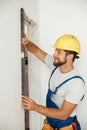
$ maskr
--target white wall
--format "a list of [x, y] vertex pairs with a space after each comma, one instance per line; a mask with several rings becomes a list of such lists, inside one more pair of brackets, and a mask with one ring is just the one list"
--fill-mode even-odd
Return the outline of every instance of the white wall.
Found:
[[[3, 130], [24, 130], [24, 114], [23, 109], [21, 103], [21, 74], [20, 43], [20, 9], [22, 6], [25, 10], [26, 14], [38, 24], [37, 28], [35, 28], [35, 33], [29, 38], [33, 41], [44, 50], [49, 53], [52, 54], [54, 50], [53, 50], [51, 46], [55, 42], [56, 38], [62, 34], [67, 33], [71, 33], [77, 36], [81, 42], [81, 57], [79, 61], [75, 63], [76, 67], [80, 70], [86, 81], [87, 83], [86, 69], [85, 69], [87, 64], [86, 55], [87, 57], [86, 50], [86, 44], [87, 24], [86, 26], [87, 20], [87, 14], [86, 16], [87, 8], [87, 1], [85, 0], [54, 0], [24, 0], [26, 1], [18, 0], [13, 1], [11, 0], [1, 0], [0, 3], [0, 66], [1, 64], [0, 71], [0, 106], [0, 129]], [[49, 74], [49, 71], [47, 67], [42, 63], [29, 53], [29, 71], [30, 97], [34, 99], [37, 102], [45, 105], [45, 98], [47, 90], [47, 86]], [[45, 118], [39, 114], [32, 112], [30, 112], [30, 130], [34, 130], [36, 129], [41, 130], [43, 118]], [[84, 101], [85, 102], [82, 102], [78, 111], [78, 117], [81, 123], [82, 129], [85, 130], [87, 129], [87, 124], [86, 122], [87, 118], [86, 113], [87, 104], [86, 97]]]
[[24, 115], [21, 103], [21, 60], [20, 55], [21, 57], [20, 38], [20, 8], [22, 4], [22, 1], [20, 0], [0, 0], [0, 130], [24, 130]]

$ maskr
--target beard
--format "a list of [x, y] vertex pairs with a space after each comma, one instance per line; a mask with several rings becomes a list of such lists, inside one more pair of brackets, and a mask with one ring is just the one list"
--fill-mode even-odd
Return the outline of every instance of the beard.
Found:
[[54, 58], [54, 60], [53, 65], [57, 67], [58, 67], [65, 64], [67, 61], [67, 59], [61, 60], [60, 60], [56, 58]]

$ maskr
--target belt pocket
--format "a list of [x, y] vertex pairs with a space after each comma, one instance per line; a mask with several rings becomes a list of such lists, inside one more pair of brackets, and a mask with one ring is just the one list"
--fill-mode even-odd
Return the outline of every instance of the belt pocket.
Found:
[[44, 121], [42, 130], [78, 130], [76, 129], [75, 128], [75, 124], [73, 123], [68, 126], [66, 126], [62, 128], [53, 128], [53, 127], [49, 125], [48, 121], [45, 119]]
[[69, 126], [65, 126], [65, 127], [58, 129], [61, 130], [74, 130], [73, 127], [73, 125], [71, 123]]
[[42, 130], [56, 130], [54, 128], [50, 126], [47, 120], [45, 119], [44, 121]]

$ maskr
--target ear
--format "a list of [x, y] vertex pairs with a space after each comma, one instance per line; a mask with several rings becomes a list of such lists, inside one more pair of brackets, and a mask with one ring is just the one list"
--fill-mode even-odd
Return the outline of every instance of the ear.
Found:
[[73, 60], [73, 54], [69, 54], [68, 56], [67, 54], [67, 59], [69, 60]]

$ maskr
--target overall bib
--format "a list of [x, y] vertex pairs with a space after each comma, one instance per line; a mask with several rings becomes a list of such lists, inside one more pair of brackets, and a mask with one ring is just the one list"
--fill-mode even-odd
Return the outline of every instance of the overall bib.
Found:
[[[72, 117], [69, 117], [65, 120], [56, 119], [47, 117], [47, 120], [50, 125], [55, 129], [56, 128], [62, 128], [71, 124], [73, 123], [71, 122], [76, 122], [77, 130], [81, 130], [80, 125], [76, 117], [76, 116]], [[46, 106], [50, 108], [57, 108], [58, 110], [58, 107], [51, 99], [52, 94], [56, 94], [56, 92], [57, 92], [59, 87], [60, 87], [64, 84], [70, 80], [74, 79], [75, 78], [80, 78], [84, 83], [84, 79], [83, 81], [82, 77], [78, 76], [74, 76], [66, 80], [57, 87], [56, 88], [54, 92], [50, 90], [50, 80], [53, 74], [57, 67], [52, 71], [49, 81], [49, 87], [46, 100]]]

